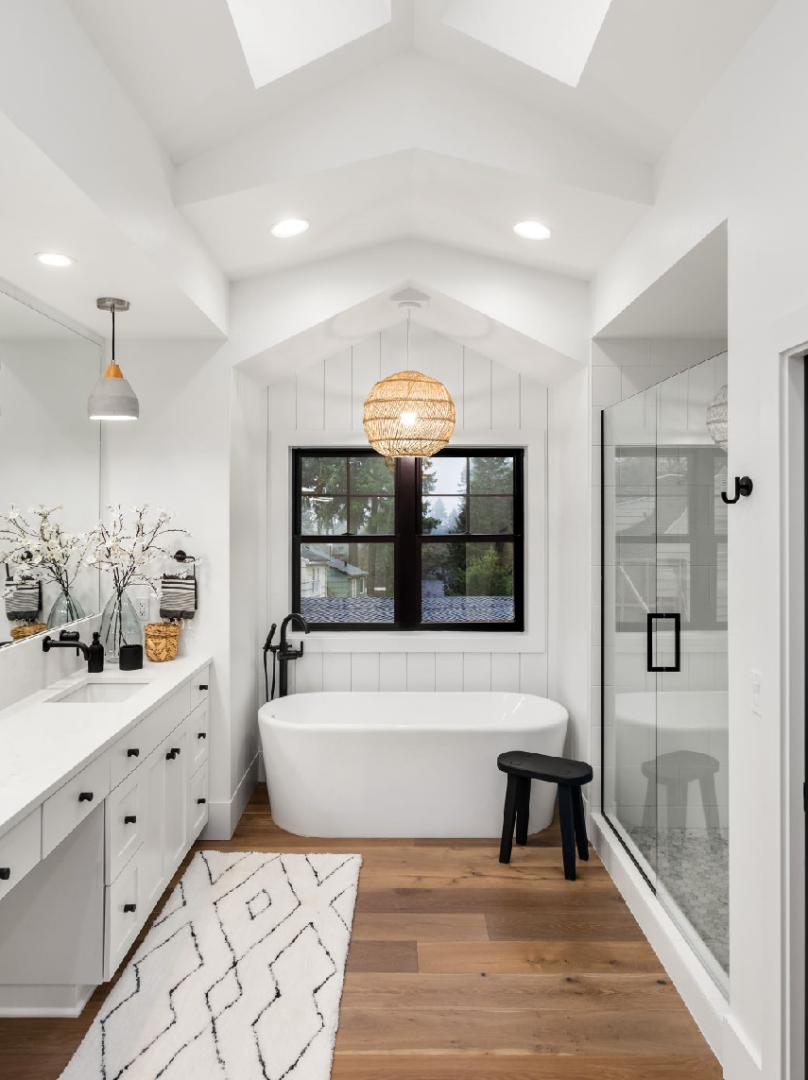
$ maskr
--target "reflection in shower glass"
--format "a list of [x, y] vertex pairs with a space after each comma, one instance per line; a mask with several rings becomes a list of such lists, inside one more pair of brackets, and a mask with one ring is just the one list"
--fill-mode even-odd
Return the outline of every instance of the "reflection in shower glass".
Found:
[[716, 980], [724, 987], [728, 970], [727, 695], [727, 509], [719, 495], [727, 486], [727, 452], [713, 442], [706, 425], [707, 407], [727, 380], [725, 353], [604, 411], [604, 576], [603, 581], [604, 811], [618, 835]]

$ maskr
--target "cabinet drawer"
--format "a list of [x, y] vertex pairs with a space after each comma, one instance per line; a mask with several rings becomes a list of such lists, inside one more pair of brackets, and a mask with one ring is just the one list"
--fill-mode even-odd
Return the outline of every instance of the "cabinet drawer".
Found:
[[141, 771], [110, 794], [105, 803], [106, 823], [105, 880], [108, 885], [113, 883], [134, 854], [142, 844], [146, 822], [146, 790], [147, 776], [145, 770]]
[[42, 854], [44, 859], [110, 792], [110, 764], [108, 755], [104, 754], [92, 762], [45, 801], [42, 810]]
[[143, 724], [148, 726], [148, 738], [150, 749], [155, 747], [165, 739], [169, 733], [179, 726], [191, 711], [191, 688], [187, 682], [144, 719]]
[[205, 761], [192, 777], [189, 787], [189, 817], [190, 835], [189, 839], [191, 843], [196, 839], [208, 820], [209, 813], [208, 804], [208, 765]]
[[139, 851], [127, 865], [116, 881], [105, 889], [105, 932], [104, 949], [105, 979], [110, 979], [118, 967], [133, 943], [142, 924], [146, 913], [142, 903], [142, 894], [140, 855]]
[[190, 771], [192, 775], [208, 756], [209, 732], [209, 707], [207, 701], [194, 710], [190, 718], [189, 738], [190, 742], [189, 748], [190, 758]]
[[209, 698], [210, 666], [209, 665], [192, 678], [190, 685], [191, 689], [191, 709], [195, 709]]
[[145, 760], [158, 743], [148, 716], [125, 735], [109, 750], [111, 773], [111, 789], [115, 789], [122, 782]]
[[35, 810], [0, 838], [0, 900], [41, 860], [41, 806]]

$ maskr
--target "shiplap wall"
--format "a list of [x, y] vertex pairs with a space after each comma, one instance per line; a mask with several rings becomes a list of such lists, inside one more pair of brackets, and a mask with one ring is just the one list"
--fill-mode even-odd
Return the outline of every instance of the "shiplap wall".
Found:
[[[319, 652], [308, 646], [302, 659], [290, 666], [290, 692], [352, 691], [519, 691], [545, 695], [547, 688], [547, 653], [526, 651], [515, 643], [512, 651], [484, 651], [472, 632], [446, 650], [407, 652], [379, 648], [378, 641], [386, 635], [368, 632], [357, 645], [353, 634], [349, 652]], [[542, 384], [413, 322], [409, 331], [409, 366], [441, 380], [452, 394], [457, 410], [457, 430], [494, 433], [503, 446], [519, 442], [519, 431], [547, 430], [547, 389]], [[269, 430], [362, 432], [362, 407], [373, 382], [407, 367], [407, 325], [403, 322], [269, 387]], [[285, 613], [286, 595], [271, 604], [272, 617], [278, 621]], [[270, 511], [288, 518], [289, 507], [278, 505], [270, 493]]]

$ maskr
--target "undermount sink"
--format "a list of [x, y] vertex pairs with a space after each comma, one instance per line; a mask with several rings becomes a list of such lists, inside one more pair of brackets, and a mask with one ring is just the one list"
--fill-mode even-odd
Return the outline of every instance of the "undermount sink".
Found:
[[124, 701], [149, 684], [145, 682], [105, 682], [86, 682], [71, 692], [50, 699], [51, 703], [68, 703], [103, 704], [118, 703]]

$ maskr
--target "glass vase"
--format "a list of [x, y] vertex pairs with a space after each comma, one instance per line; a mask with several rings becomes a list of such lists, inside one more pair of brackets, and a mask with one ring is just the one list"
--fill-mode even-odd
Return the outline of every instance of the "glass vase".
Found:
[[76, 621], [85, 617], [85, 613], [81, 605], [75, 597], [71, 595], [69, 591], [62, 590], [53, 605], [48, 616], [47, 625], [49, 629]]
[[104, 646], [106, 659], [111, 662], [119, 663], [121, 645], [143, 644], [143, 630], [134, 607], [125, 590], [121, 592], [113, 592], [108, 601], [102, 614], [101, 635], [101, 642]]

